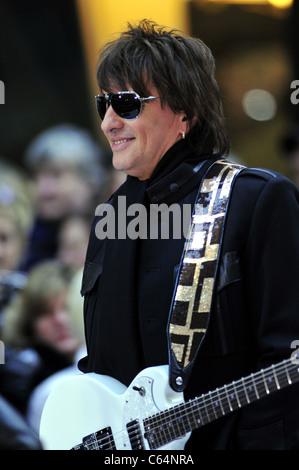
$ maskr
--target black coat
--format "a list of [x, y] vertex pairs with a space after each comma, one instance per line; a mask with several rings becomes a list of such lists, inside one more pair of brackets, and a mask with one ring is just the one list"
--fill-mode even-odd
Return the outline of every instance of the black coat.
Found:
[[[185, 393], [186, 398], [196, 396], [289, 357], [292, 352], [291, 343], [299, 337], [299, 282], [298, 266], [299, 256], [299, 194], [295, 186], [280, 174], [264, 170], [246, 169], [238, 176], [233, 189], [224, 232], [217, 283], [217, 294], [213, 306], [208, 330], [194, 366], [191, 378]], [[134, 267], [131, 271], [112, 250], [109, 259], [106, 252], [115, 245], [98, 240], [95, 234], [97, 217], [92, 229], [83, 278], [82, 293], [85, 297], [85, 320], [88, 355], [79, 365], [84, 372], [92, 371], [112, 375], [128, 385], [141, 368], [168, 362], [166, 327], [175, 280], [185, 240], [157, 240], [143, 239], [135, 242]], [[299, 413], [296, 401], [299, 386], [294, 385], [218, 420], [194, 432], [187, 445], [188, 449], [279, 449], [299, 447]], [[145, 187], [146, 203], [193, 204], [201, 181], [212, 158], [196, 157], [180, 141], [165, 155]], [[123, 318], [114, 311], [123, 294], [127, 300], [134, 296], [132, 319], [126, 325], [127, 311]], [[134, 278], [134, 292], [126, 288], [126, 275]], [[130, 181], [124, 184], [114, 196], [125, 194], [130, 188]], [[104, 297], [111, 300], [111, 312], [104, 301]], [[132, 249], [123, 244], [121, 253]], [[119, 295], [116, 294], [117, 282], [120, 278]], [[109, 282], [103, 280], [105, 271]], [[109, 264], [111, 258], [110, 270], [104, 266]]]

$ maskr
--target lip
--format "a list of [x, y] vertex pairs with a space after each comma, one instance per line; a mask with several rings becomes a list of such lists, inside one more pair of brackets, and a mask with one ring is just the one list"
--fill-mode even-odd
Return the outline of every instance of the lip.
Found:
[[119, 150], [124, 148], [129, 145], [133, 140], [134, 142], [135, 138], [133, 137], [118, 137], [120, 138], [115, 138], [111, 139], [111, 146], [113, 150]]
[[71, 335], [69, 331], [63, 331], [59, 333], [58, 332], [56, 339], [57, 341], [61, 341], [71, 338]]

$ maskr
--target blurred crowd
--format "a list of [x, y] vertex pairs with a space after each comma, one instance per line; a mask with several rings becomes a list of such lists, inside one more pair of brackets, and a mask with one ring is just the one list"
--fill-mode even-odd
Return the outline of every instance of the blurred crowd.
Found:
[[83, 303], [80, 293], [81, 278], [91, 223], [97, 205], [103, 202], [115, 188], [115, 179], [104, 150], [95, 142], [89, 133], [72, 125], [63, 124], [44, 131], [34, 139], [25, 152], [23, 169], [13, 167], [4, 157], [0, 158], [0, 338], [4, 357], [0, 357], [0, 449], [42, 449], [38, 436], [40, 418], [44, 403], [54, 384], [67, 374], [79, 373], [77, 362], [85, 353], [83, 321]]

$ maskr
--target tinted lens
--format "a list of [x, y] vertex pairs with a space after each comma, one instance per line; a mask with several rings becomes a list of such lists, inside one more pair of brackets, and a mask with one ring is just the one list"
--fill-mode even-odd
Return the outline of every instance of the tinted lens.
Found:
[[109, 94], [108, 101], [104, 95], [97, 95], [96, 100], [97, 110], [100, 117], [103, 120], [106, 113], [107, 107], [111, 104], [114, 111], [121, 117], [128, 120], [134, 119], [138, 117], [141, 111], [141, 102], [137, 94], [133, 93], [126, 93], [121, 93]]
[[105, 97], [103, 96], [97, 96], [96, 99], [96, 104], [98, 113], [101, 119], [103, 120], [106, 112], [107, 107], [107, 103]]
[[111, 104], [115, 112], [121, 117], [128, 120], [136, 118], [140, 113], [141, 109], [141, 103], [138, 97], [135, 93], [121, 93], [112, 95], [111, 100]]

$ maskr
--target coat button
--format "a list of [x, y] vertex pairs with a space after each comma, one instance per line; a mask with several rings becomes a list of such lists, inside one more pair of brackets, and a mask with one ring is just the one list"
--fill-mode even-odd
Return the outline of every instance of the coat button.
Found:
[[179, 190], [179, 186], [178, 183], [171, 183], [169, 187], [169, 190], [173, 193], [177, 192]]

